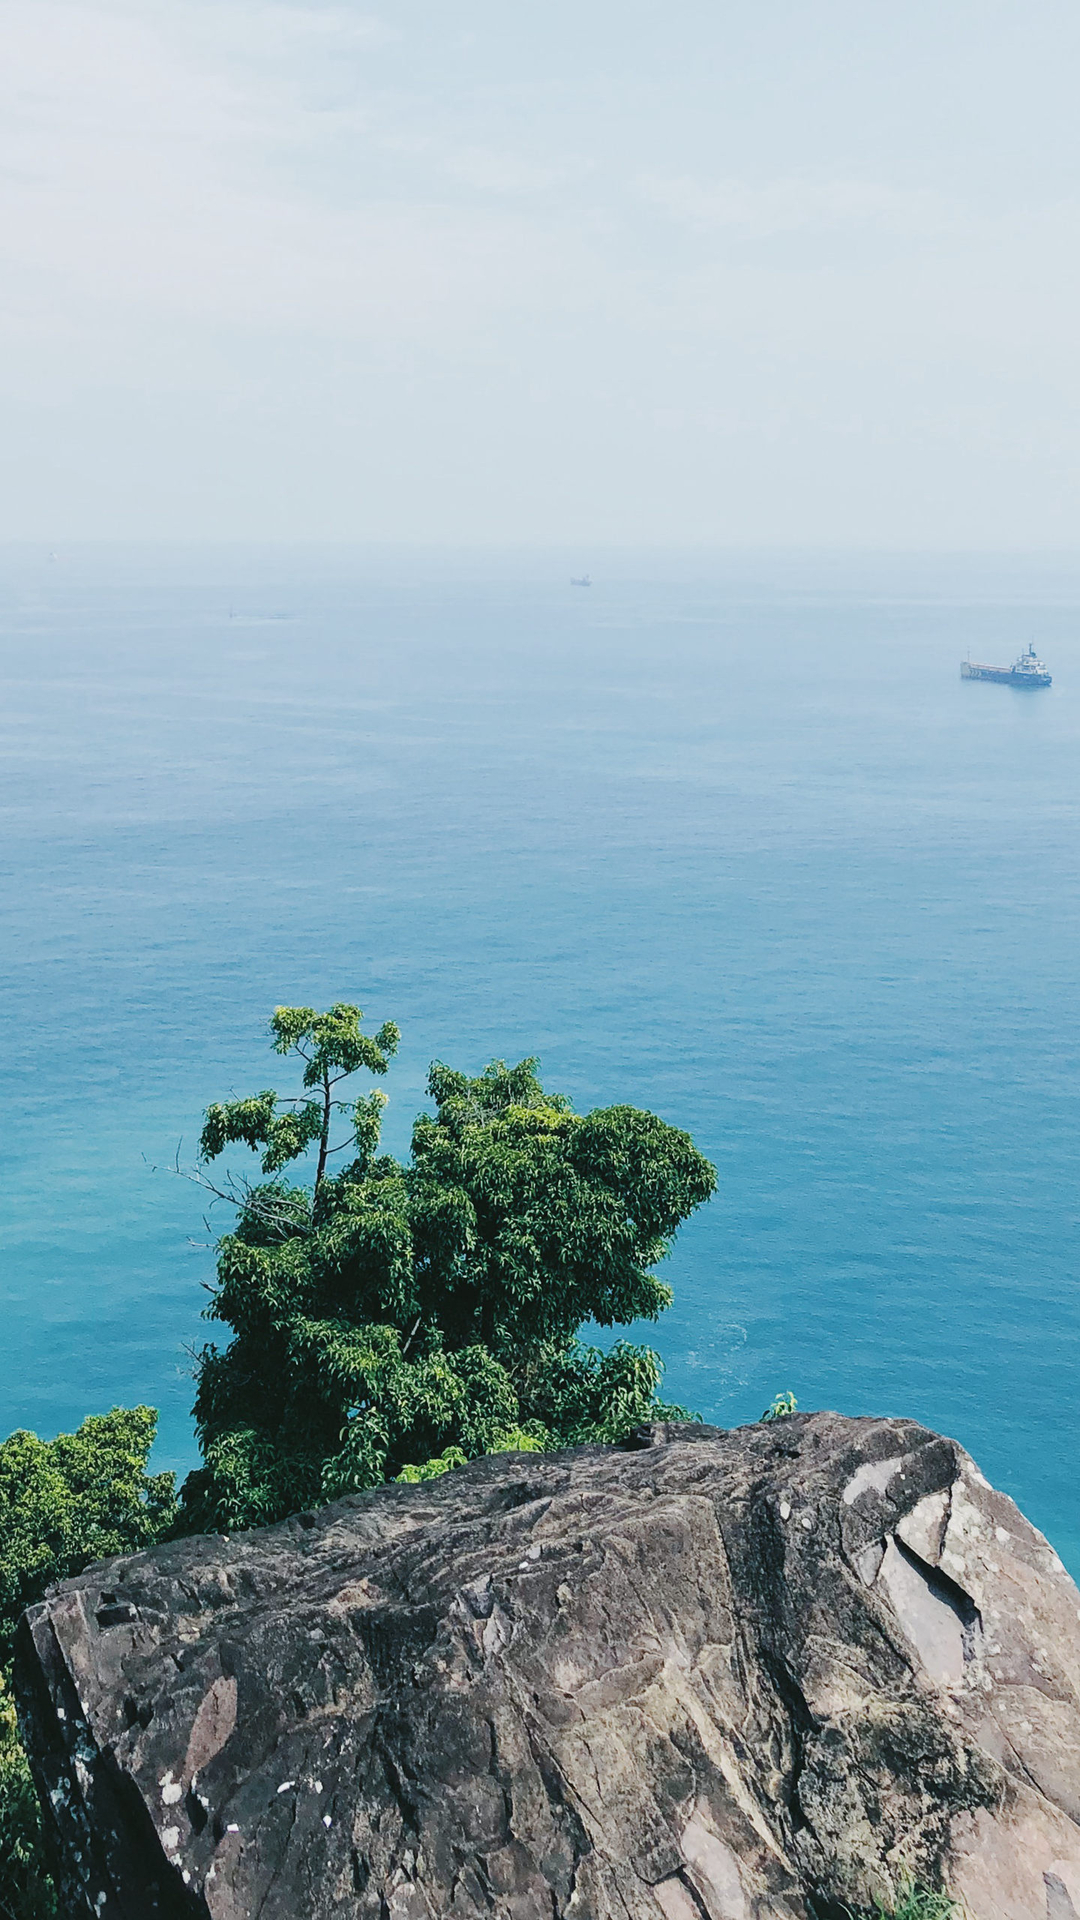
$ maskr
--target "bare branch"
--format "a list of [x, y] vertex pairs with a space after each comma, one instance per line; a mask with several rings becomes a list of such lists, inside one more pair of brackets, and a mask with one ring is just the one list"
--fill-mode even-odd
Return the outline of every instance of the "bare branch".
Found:
[[[296, 1214], [288, 1203], [278, 1196], [259, 1191], [246, 1179], [229, 1174], [223, 1185], [217, 1185], [200, 1166], [186, 1168], [180, 1165], [178, 1144], [175, 1165], [167, 1169], [151, 1166], [153, 1172], [165, 1170], [211, 1194], [214, 1198], [257, 1220], [272, 1232], [279, 1233], [296, 1229]], [[211, 1221], [204, 1214], [203, 1223], [209, 1233], [213, 1231]]]
[[194, 1379], [198, 1378], [201, 1361], [201, 1351], [195, 1347], [193, 1343], [184, 1341], [182, 1345], [182, 1350], [188, 1357], [191, 1364], [188, 1368], [178, 1366], [177, 1371], [180, 1376]]

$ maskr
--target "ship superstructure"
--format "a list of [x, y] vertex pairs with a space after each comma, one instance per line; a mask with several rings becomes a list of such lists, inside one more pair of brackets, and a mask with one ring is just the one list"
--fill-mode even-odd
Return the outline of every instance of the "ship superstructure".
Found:
[[1033, 644], [1009, 667], [998, 667], [973, 662], [969, 659], [961, 662], [961, 678], [986, 680], [1024, 688], [1049, 687], [1052, 683], [1052, 677], [1041, 660], [1037, 658]]

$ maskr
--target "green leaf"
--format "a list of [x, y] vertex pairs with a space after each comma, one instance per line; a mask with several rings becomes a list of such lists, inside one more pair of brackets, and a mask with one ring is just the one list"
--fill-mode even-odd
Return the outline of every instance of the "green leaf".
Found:
[[769, 1423], [789, 1417], [797, 1411], [797, 1401], [794, 1394], [790, 1391], [777, 1394], [770, 1406], [765, 1409], [760, 1417], [760, 1422]]

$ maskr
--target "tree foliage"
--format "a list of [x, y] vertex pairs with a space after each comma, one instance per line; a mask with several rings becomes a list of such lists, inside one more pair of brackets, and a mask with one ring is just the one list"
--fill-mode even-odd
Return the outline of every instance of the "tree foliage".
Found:
[[40, 1809], [26, 1756], [20, 1741], [13, 1702], [6, 1678], [0, 1673], [0, 1920], [61, 1920], [59, 1903], [44, 1860]]
[[173, 1474], [148, 1475], [145, 1467], [156, 1429], [155, 1410], [142, 1406], [89, 1417], [76, 1431], [45, 1442], [29, 1431], [15, 1431], [0, 1447], [0, 1665], [9, 1663], [18, 1616], [54, 1582], [72, 1575], [95, 1560], [153, 1545], [175, 1518]]
[[154, 1410], [142, 1406], [87, 1418], [76, 1432], [43, 1442], [30, 1431], [17, 1431], [0, 1446], [0, 1920], [59, 1920], [59, 1909], [44, 1862], [38, 1803], [19, 1737], [7, 1677], [16, 1623], [23, 1608], [41, 1598], [51, 1583], [75, 1574], [94, 1560], [151, 1546], [172, 1524], [176, 1509], [172, 1474], [149, 1475], [145, 1469], [157, 1422]]
[[[382, 1076], [399, 1038], [390, 1022], [369, 1040], [357, 1007], [337, 1004], [326, 1013], [279, 1007], [271, 1022], [272, 1045], [302, 1062], [302, 1093], [284, 1099], [273, 1091], [209, 1108], [199, 1148], [205, 1164], [236, 1144], [258, 1153], [265, 1180], [217, 1188], [238, 1203], [237, 1225], [219, 1244], [217, 1283], [208, 1313], [233, 1330], [228, 1347], [207, 1346], [199, 1356], [196, 1419], [205, 1465], [185, 1486], [186, 1524], [228, 1528], [257, 1524], [386, 1478], [444, 1469], [455, 1460], [517, 1443], [546, 1446], [617, 1437], [659, 1411], [660, 1361], [650, 1349], [620, 1341], [608, 1352], [580, 1344], [577, 1331], [589, 1319], [606, 1328], [658, 1317], [672, 1297], [654, 1271], [678, 1225], [713, 1192], [715, 1172], [686, 1135], [646, 1112], [622, 1105], [578, 1116], [563, 1097], [544, 1092], [533, 1060], [494, 1063], [475, 1079], [436, 1063], [428, 1081], [435, 1112], [417, 1118], [407, 1163], [378, 1152], [382, 1093], [343, 1100], [336, 1089], [359, 1068]], [[313, 1179], [305, 1186], [281, 1176], [307, 1153], [314, 1157]]]

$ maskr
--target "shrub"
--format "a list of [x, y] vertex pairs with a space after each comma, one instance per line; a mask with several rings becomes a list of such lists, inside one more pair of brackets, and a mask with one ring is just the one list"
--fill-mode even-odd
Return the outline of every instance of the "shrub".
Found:
[[769, 1423], [791, 1416], [797, 1411], [797, 1402], [794, 1394], [789, 1391], [785, 1393], [778, 1393], [769, 1407], [765, 1409], [760, 1417], [760, 1422]]

